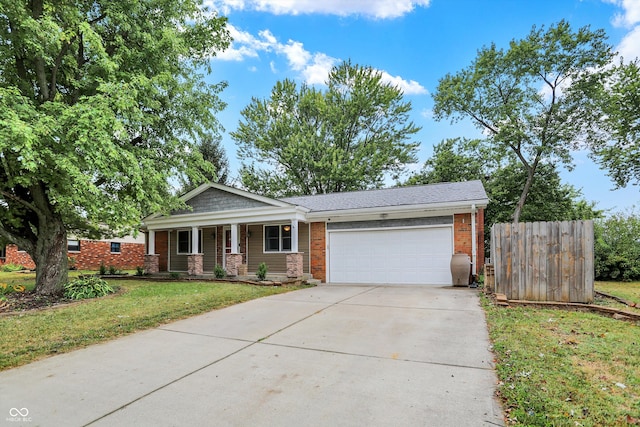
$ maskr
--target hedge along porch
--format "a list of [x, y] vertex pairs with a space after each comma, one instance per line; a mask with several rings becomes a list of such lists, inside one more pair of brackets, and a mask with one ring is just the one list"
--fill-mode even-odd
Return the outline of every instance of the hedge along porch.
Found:
[[489, 201], [480, 181], [451, 183], [285, 198], [276, 200], [218, 184], [206, 184], [182, 197], [190, 209], [173, 212], [168, 216], [156, 215], [144, 219], [148, 240], [146, 262], [147, 272], [179, 271], [191, 274], [213, 273], [216, 265], [223, 265], [230, 276], [237, 275], [241, 266], [254, 273], [261, 262], [267, 263], [270, 272], [295, 277], [308, 274], [323, 281], [351, 283], [388, 283], [451, 284], [449, 264], [453, 253], [465, 253], [471, 258], [476, 274], [482, 269], [484, 232], [483, 211]]

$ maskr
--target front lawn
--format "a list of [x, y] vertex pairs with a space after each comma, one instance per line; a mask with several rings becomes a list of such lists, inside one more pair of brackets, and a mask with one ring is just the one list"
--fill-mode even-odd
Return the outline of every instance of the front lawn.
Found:
[[[173, 321], [261, 297], [290, 291], [300, 288], [291, 286], [272, 287], [227, 283], [199, 282], [159, 282], [124, 280], [108, 280], [109, 284], [119, 288], [119, 294], [60, 308], [28, 312], [0, 317], [0, 370], [26, 364], [49, 355], [65, 352]], [[0, 273], [0, 283], [18, 283], [33, 287], [34, 275], [22, 273]]]
[[[483, 302], [496, 357], [496, 369], [500, 381], [498, 392], [503, 401], [509, 425], [526, 426], [623, 426], [640, 424], [640, 328], [638, 324], [621, 321], [591, 313], [526, 307], [505, 308], [494, 306], [486, 298]], [[633, 300], [633, 295], [639, 295], [640, 283], [626, 283], [619, 286], [625, 293], [616, 295]], [[617, 285], [597, 283], [595, 288], [613, 294]]]

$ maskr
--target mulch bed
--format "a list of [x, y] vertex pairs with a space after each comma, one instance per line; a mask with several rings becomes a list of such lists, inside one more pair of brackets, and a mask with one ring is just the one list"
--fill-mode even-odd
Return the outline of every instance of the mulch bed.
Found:
[[67, 305], [76, 301], [60, 296], [48, 296], [35, 294], [34, 292], [16, 292], [5, 295], [7, 301], [0, 301], [0, 314], [9, 313], [21, 312], [29, 310], [33, 310], [57, 307], [58, 306]]

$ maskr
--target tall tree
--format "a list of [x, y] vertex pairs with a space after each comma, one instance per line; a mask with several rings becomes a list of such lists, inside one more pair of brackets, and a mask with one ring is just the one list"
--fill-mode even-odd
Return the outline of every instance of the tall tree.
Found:
[[594, 158], [602, 169], [606, 170], [618, 188], [627, 186], [630, 182], [635, 185], [640, 184], [640, 60], [636, 60], [627, 64], [622, 62], [603, 73], [584, 76], [582, 81], [576, 84], [576, 91], [586, 91], [588, 95], [593, 97], [592, 110], [594, 117], [585, 117], [583, 122], [587, 130], [588, 140]]
[[441, 79], [434, 97], [435, 102], [434, 111], [436, 119], [449, 118], [453, 121], [468, 119], [485, 133], [492, 144], [498, 149], [511, 151], [518, 159], [526, 176], [512, 216], [514, 223], [519, 221], [527, 198], [533, 185], [539, 165], [546, 163], [572, 165], [571, 148], [582, 141], [584, 121], [578, 119], [591, 114], [586, 100], [574, 97], [585, 95], [588, 91], [572, 91], [570, 86], [584, 75], [600, 69], [611, 62], [612, 56], [611, 48], [606, 42], [606, 34], [601, 30], [592, 31], [589, 27], [583, 27], [574, 33], [567, 22], [563, 21], [546, 29], [534, 27], [525, 39], [511, 42], [508, 50], [499, 49], [494, 45], [480, 49], [476, 58], [469, 67], [453, 75], [449, 74]]
[[[478, 179], [482, 181], [488, 195], [490, 202], [485, 215], [485, 222], [487, 226], [510, 220], [515, 207], [519, 200], [522, 184], [528, 178], [515, 155], [510, 152], [503, 153], [493, 150], [490, 144], [485, 143], [481, 140], [456, 139], [445, 140], [434, 146], [434, 154], [425, 163], [421, 171], [412, 175], [405, 184], [423, 184], [443, 182], [458, 182]], [[551, 221], [560, 220], [591, 219], [601, 216], [602, 211], [597, 210], [594, 203], [584, 200], [580, 191], [571, 185], [562, 183], [557, 168], [547, 162], [538, 166], [537, 178], [532, 185], [526, 202], [522, 210], [521, 219], [525, 221]]]
[[228, 184], [230, 180], [230, 175], [229, 162], [225, 150], [221, 143], [222, 139], [219, 135], [205, 137], [196, 147], [204, 160], [204, 165], [198, 168], [202, 175], [203, 180], [199, 182], [193, 180], [188, 176], [183, 177], [183, 185], [181, 191], [183, 194], [192, 190], [197, 187], [200, 183], [206, 181], [224, 184]]
[[243, 119], [232, 136], [239, 145], [239, 157], [242, 161], [241, 176], [243, 185], [250, 190], [274, 196], [327, 193], [381, 187], [386, 176], [398, 178], [408, 164], [416, 161], [415, 154], [418, 144], [408, 140], [420, 129], [409, 121], [410, 103], [403, 101], [403, 92], [393, 84], [383, 82], [381, 73], [370, 67], [364, 67], [345, 62], [333, 68], [329, 75], [326, 90], [322, 91], [303, 84], [299, 87], [291, 79], [278, 82], [272, 90], [270, 98], [263, 100], [254, 98], [242, 112]]
[[215, 112], [224, 106], [218, 96], [225, 84], [207, 85], [198, 70], [207, 69], [210, 57], [230, 43], [225, 19], [205, 12], [196, 0], [79, 0], [63, 2], [40, 0], [22, 1], [0, 0], [0, 236], [17, 244], [29, 253], [36, 264], [36, 292], [43, 294], [59, 294], [67, 278], [66, 231], [76, 234], [98, 236], [107, 232], [128, 232], [136, 230], [143, 212], [167, 210], [180, 205], [177, 197], [172, 197], [168, 177], [184, 172], [198, 179], [199, 171], [193, 166], [202, 163], [202, 156], [195, 155], [192, 141], [218, 130]]

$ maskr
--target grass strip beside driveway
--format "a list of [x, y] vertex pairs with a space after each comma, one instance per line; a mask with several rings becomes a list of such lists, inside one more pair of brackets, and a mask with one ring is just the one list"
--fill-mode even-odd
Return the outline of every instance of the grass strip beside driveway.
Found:
[[495, 306], [485, 298], [483, 302], [496, 357], [496, 369], [500, 381], [498, 392], [503, 402], [509, 425], [524, 426], [623, 426], [640, 424], [640, 327], [636, 324], [617, 320], [591, 313], [524, 307], [503, 308]]
[[291, 291], [300, 288], [291, 286], [271, 287], [229, 283], [197, 282], [158, 282], [121, 280], [109, 280], [110, 285], [120, 287], [120, 294], [87, 301], [82, 304], [50, 310], [30, 312], [0, 318], [0, 370], [23, 365], [53, 354], [62, 353], [184, 318], [265, 296]]

